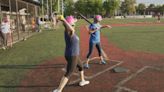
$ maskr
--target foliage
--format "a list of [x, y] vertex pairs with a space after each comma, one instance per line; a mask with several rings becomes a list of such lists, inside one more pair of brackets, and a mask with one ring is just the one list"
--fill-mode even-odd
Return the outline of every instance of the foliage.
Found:
[[120, 0], [106, 0], [105, 2], [104, 0], [103, 6], [104, 10], [105, 8], [106, 16], [111, 16], [109, 17], [114, 16], [115, 11], [119, 8], [120, 2]]
[[75, 4], [75, 9], [83, 14], [88, 17], [91, 17], [96, 14], [102, 14], [103, 13], [102, 10], [103, 12], [102, 2], [104, 1], [100, 0], [78, 0]]
[[147, 7], [150, 9], [156, 8], [155, 7], [155, 5], [153, 4], [151, 4]]
[[[13, 86], [16, 85], [20, 85], [22, 79], [24, 79], [28, 72], [31, 71], [30, 68], [25, 68], [28, 66], [33, 68], [37, 66], [34, 65], [39, 65], [48, 60], [51, 60], [59, 56], [63, 56], [64, 52], [64, 44], [63, 29], [61, 26], [60, 29], [53, 31], [55, 30], [46, 30], [41, 33], [37, 34], [25, 41], [24, 41], [14, 44], [14, 47], [4, 51], [2, 50], [0, 50], [0, 59], [1, 57], [0, 63], [1, 67], [0, 72], [1, 76], [0, 77], [0, 84], [2, 85], [6, 85], [9, 87], [6, 87], [8, 88], [2, 87], [0, 88], [0, 92], [18, 92], [17, 87], [15, 88], [11, 87], [13, 84]], [[3, 65], [6, 65], [6, 69], [5, 66], [3, 69]], [[12, 85], [10, 87], [8, 85]], [[15, 69], [14, 67], [15, 65]], [[20, 69], [19, 67], [20, 65]]]
[[[154, 4], [150, 4], [147, 8], [144, 3], [143, 5], [142, 3], [137, 5], [136, 4], [136, 0], [123, 0], [125, 1], [119, 0], [77, 0], [75, 3], [75, 0], [63, 0], [64, 2], [64, 12], [66, 16], [69, 15], [73, 15], [73, 13], [75, 10], [78, 11], [83, 14], [87, 17], [92, 17], [97, 14], [100, 14], [105, 16], [106, 17], [110, 17], [114, 16], [117, 11], [119, 11], [119, 14], [124, 15], [131, 15], [136, 14], [136, 11], [139, 14], [144, 15], [145, 13], [148, 14], [151, 12], [158, 13], [156, 12], [160, 12], [162, 15], [164, 11], [164, 5], [159, 5], [155, 6]], [[52, 7], [53, 11], [58, 11], [58, 0], [52, 0]], [[49, 7], [48, 7], [50, 11], [50, 6], [51, 0], [47, 0], [43, 0], [43, 6], [46, 14], [47, 12], [47, 1], [48, 1]]]
[[74, 10], [74, 1], [72, 0], [67, 0], [63, 3], [65, 3], [65, 12], [64, 10], [65, 15], [72, 15]]
[[136, 1], [137, 0], [125, 0], [121, 5], [121, 9], [123, 14], [126, 14], [131, 15], [136, 13], [135, 5]]
[[145, 14], [146, 7], [145, 4], [141, 3], [140, 3], [137, 8], [137, 12], [141, 15]]
[[[110, 29], [104, 29], [102, 30], [102, 34], [103, 34], [108, 38], [109, 42], [116, 44], [119, 47], [125, 50], [135, 51], [156, 53], [160, 53], [163, 54], [164, 52], [164, 44], [162, 39], [164, 39], [164, 30], [163, 32], [164, 26], [160, 25], [156, 25], [138, 26], [133, 25], [135, 26], [126, 26], [114, 27], [113, 25], [113, 28], [109, 30]], [[155, 19], [114, 19], [104, 19], [106, 20], [102, 21], [103, 24], [107, 24], [116, 23], [120, 24], [121, 23], [126, 24], [126, 23], [143, 22], [144, 24], [144, 20], [146, 22], [153, 22], [157, 20]], [[161, 21], [164, 21], [162, 18]]]

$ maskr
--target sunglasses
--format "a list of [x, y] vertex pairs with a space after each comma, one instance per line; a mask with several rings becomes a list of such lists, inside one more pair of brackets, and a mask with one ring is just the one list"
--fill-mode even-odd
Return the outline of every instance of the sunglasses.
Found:
[[74, 27], [76, 25], [72, 24], [74, 25], [70, 25]]

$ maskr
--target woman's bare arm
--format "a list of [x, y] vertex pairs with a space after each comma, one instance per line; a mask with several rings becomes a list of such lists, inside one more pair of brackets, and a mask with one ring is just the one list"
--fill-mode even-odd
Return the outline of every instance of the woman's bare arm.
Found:
[[61, 14], [58, 19], [62, 21], [65, 28], [67, 32], [70, 32], [72, 36], [74, 34], [75, 30], [66, 20]]
[[73, 35], [75, 31], [75, 30], [65, 19], [63, 20], [62, 20], [67, 29], [67, 31], [71, 31]]
[[113, 28], [109, 25], [102, 25], [100, 29], [105, 28]]

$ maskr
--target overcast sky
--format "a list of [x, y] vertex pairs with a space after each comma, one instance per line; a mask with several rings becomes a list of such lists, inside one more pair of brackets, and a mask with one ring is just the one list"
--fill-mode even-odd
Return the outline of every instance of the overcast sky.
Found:
[[164, 0], [136, 0], [138, 4], [139, 3], [144, 3], [148, 5], [151, 4], [159, 5], [163, 5], [164, 4]]

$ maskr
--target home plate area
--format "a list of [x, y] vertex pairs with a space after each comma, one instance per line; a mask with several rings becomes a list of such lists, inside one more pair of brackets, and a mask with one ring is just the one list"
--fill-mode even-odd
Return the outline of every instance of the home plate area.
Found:
[[135, 73], [129, 76], [116, 85], [117, 89], [115, 92], [164, 92], [164, 79], [163, 81], [164, 75], [164, 69], [156, 67], [150, 66], [146, 66], [140, 69]]
[[[90, 62], [90, 68], [89, 69], [85, 69], [85, 79], [89, 80], [101, 75], [106, 72], [107, 72], [120, 65], [124, 62], [123, 61], [111, 60], [109, 62], [108, 61], [106, 65], [99, 64], [99, 61], [98, 60], [94, 60]], [[68, 85], [72, 85], [76, 84], [80, 81], [79, 76], [79, 74], [77, 70], [76, 70], [71, 77], [69, 82]], [[62, 68], [62, 71], [65, 72], [65, 68]]]

